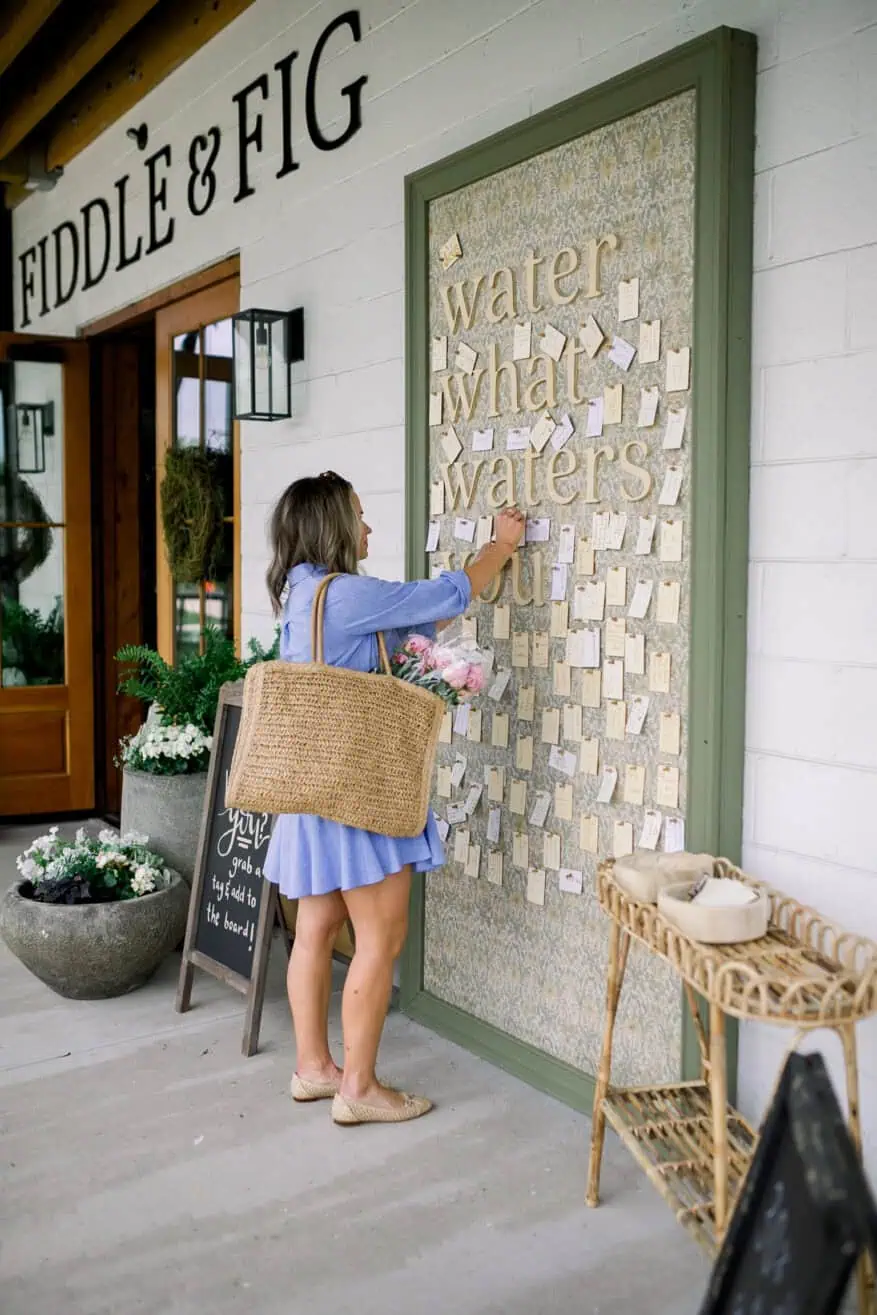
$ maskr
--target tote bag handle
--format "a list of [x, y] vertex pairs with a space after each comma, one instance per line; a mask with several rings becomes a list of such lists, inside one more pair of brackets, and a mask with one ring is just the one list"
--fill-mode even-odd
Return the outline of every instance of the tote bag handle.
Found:
[[[324, 664], [324, 616], [326, 592], [329, 584], [340, 573], [332, 573], [324, 577], [317, 588], [313, 602], [311, 618], [311, 636], [312, 660], [319, 664]], [[391, 675], [391, 670], [383, 633], [379, 631], [376, 634], [381, 665], [384, 674]]]

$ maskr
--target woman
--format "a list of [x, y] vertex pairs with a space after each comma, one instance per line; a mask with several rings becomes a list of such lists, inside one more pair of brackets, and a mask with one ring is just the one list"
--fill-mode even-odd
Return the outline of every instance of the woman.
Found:
[[[431, 811], [423, 834], [410, 840], [382, 836], [310, 815], [284, 815], [277, 818], [264, 870], [285, 896], [298, 901], [295, 936], [288, 974], [288, 991], [297, 1048], [297, 1064], [290, 1090], [298, 1102], [333, 1098], [332, 1116], [336, 1123], [403, 1122], [428, 1113], [432, 1103], [379, 1084], [375, 1074], [376, 1058], [392, 987], [393, 966], [406, 938], [411, 872], [424, 873], [443, 865], [445, 852]], [[471, 600], [487, 587], [516, 550], [524, 530], [524, 517], [516, 510], [502, 511], [496, 518], [495, 542], [484, 547], [465, 570], [445, 573], [435, 580], [391, 583], [358, 575], [360, 561], [367, 557], [370, 530], [353, 487], [339, 475], [330, 473], [298, 480], [285, 490], [274, 511], [271, 526], [273, 559], [266, 578], [276, 614], [282, 613], [281, 657], [301, 663], [312, 659], [310, 622], [313, 597], [320, 580], [328, 571], [342, 574], [327, 587], [324, 620], [324, 656], [329, 664], [368, 672], [378, 668], [376, 631], [383, 631], [390, 653], [413, 631], [433, 636], [437, 625], [463, 613]], [[355, 953], [349, 968], [342, 999], [344, 1070], [335, 1065], [327, 1043], [333, 943], [349, 915], [355, 934]]]

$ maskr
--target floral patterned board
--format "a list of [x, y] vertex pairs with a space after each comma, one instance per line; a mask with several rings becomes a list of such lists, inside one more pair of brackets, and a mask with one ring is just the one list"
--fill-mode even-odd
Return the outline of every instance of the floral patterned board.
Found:
[[[497, 507], [512, 499], [528, 513], [528, 539], [494, 599], [474, 603], [468, 619], [480, 645], [495, 652], [495, 674], [509, 672], [469, 716], [447, 724], [440, 749], [435, 808], [450, 825], [447, 866], [426, 881], [424, 985], [431, 994], [581, 1070], [596, 1071], [603, 1022], [608, 923], [595, 898], [596, 863], [639, 847], [684, 847], [688, 699], [691, 398], [695, 177], [695, 94], [691, 91], [434, 201], [430, 208], [430, 356], [429, 449], [431, 569], [459, 568], [489, 533]], [[615, 1079], [630, 1084], [674, 1079], [680, 1070], [681, 1014], [679, 985], [668, 968], [633, 947], [615, 1037]]]

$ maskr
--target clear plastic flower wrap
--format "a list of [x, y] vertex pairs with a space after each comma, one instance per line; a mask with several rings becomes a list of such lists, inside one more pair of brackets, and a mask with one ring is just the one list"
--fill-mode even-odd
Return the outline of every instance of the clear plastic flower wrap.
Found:
[[434, 640], [417, 633], [410, 635], [403, 645], [390, 656], [392, 675], [408, 682], [428, 689], [449, 704], [455, 705], [478, 694], [484, 689], [491, 666], [491, 655], [480, 649], [475, 641], [462, 633], [460, 622], [454, 622]]

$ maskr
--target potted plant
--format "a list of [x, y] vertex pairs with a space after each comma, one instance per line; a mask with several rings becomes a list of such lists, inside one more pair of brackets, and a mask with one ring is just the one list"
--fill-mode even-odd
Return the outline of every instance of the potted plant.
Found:
[[191, 886], [194, 869], [206, 785], [212, 737], [220, 691], [225, 683], [242, 680], [251, 665], [276, 656], [278, 639], [271, 650], [265, 650], [255, 641], [250, 641], [248, 658], [239, 660], [232, 642], [214, 630], [207, 630], [203, 653], [185, 656], [173, 667], [152, 649], [141, 645], [121, 649], [116, 659], [130, 669], [120, 682], [120, 691], [144, 701], [148, 708], [146, 720], [137, 733], [120, 744], [119, 762], [123, 770], [121, 829], [147, 835], [155, 851]]
[[73, 839], [64, 839], [55, 827], [35, 840], [16, 862], [20, 876], [0, 904], [0, 934], [8, 947], [30, 971], [63, 998], [98, 999], [122, 995], [144, 984], [184, 934], [188, 903], [188, 886], [146, 845], [146, 837], [103, 830], [95, 837], [80, 829]]

